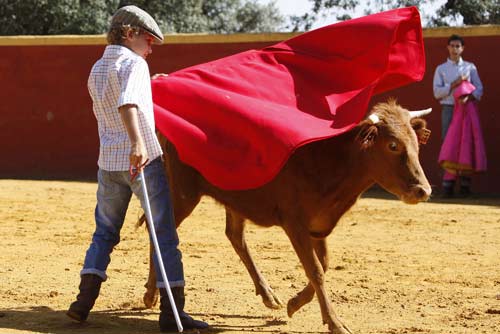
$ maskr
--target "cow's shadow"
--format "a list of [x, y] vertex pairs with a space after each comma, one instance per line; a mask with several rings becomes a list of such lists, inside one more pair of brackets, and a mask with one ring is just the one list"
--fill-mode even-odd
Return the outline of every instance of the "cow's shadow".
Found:
[[[433, 193], [430, 198], [428, 202], [443, 204], [450, 204], [473, 205], [489, 206], [500, 207], [500, 194], [479, 194], [481, 193], [472, 194], [467, 197], [461, 197], [459, 194], [452, 198], [443, 198], [440, 189], [436, 187], [433, 187]], [[374, 185], [369, 189], [362, 194], [361, 198], [370, 198], [390, 200], [400, 201], [396, 196], [388, 192], [383, 189], [378, 185]]]
[[[0, 309], [0, 330], [7, 329], [40, 333], [63, 334], [132, 334], [159, 333], [157, 317], [158, 312], [154, 312], [150, 310], [118, 310], [92, 311], [90, 320], [81, 324], [72, 321], [65, 315], [65, 311], [55, 310], [45, 306], [35, 306], [19, 309]], [[220, 314], [191, 314], [196, 318], [210, 319], [211, 317], [228, 318], [241, 318], [241, 326], [211, 324], [211, 328], [200, 333], [213, 333], [234, 332], [275, 333], [279, 330], [279, 326], [284, 324], [284, 321], [272, 320], [250, 315]], [[263, 321], [259, 324], [251, 325], [246, 324], [249, 319]]]

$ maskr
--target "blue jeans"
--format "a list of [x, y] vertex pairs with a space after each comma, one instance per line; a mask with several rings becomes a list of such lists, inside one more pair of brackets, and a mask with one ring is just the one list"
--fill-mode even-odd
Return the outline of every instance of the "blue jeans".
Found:
[[454, 105], [442, 105], [441, 117], [442, 119], [442, 140], [443, 142], [445, 138], [450, 124], [452, 119], [454, 109]]
[[[96, 228], [90, 246], [87, 251], [81, 275], [86, 274], [94, 274], [100, 276], [103, 280], [107, 279], [106, 270], [110, 262], [110, 255], [114, 247], [120, 240], [120, 232], [132, 194], [133, 193], [140, 199], [142, 208], [144, 206], [140, 175], [131, 183], [128, 171], [106, 171], [99, 168], [98, 175], [97, 204], [95, 211]], [[163, 262], [170, 287], [177, 287], [184, 286], [184, 276], [181, 252], [178, 248], [179, 241], [176, 230], [168, 183], [161, 158], [157, 158], [147, 165], [144, 171], [152, 215]], [[157, 287], [166, 287], [161, 276], [156, 255], [154, 261], [157, 280]]]

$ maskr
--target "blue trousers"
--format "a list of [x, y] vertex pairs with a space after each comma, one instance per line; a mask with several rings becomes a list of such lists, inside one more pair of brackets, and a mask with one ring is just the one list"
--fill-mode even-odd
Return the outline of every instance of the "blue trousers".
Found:
[[441, 117], [442, 121], [441, 123], [442, 127], [442, 140], [443, 142], [445, 138], [450, 124], [452, 119], [454, 109], [454, 105], [442, 105]]
[[[81, 275], [86, 274], [94, 274], [100, 276], [103, 280], [107, 279], [106, 270], [110, 262], [110, 255], [114, 247], [120, 240], [120, 233], [132, 194], [136, 195], [141, 200], [141, 206], [145, 208], [141, 184], [140, 175], [131, 183], [128, 171], [106, 171], [99, 168], [98, 175], [97, 204], [95, 211], [95, 219], [96, 227], [90, 246], [87, 251]], [[157, 158], [145, 167], [144, 172], [149, 199], [156, 233], [168, 280], [171, 287], [185, 286], [181, 251], [178, 248], [179, 241], [176, 230], [168, 183], [161, 158]], [[165, 287], [159, 268], [157, 257], [154, 257], [157, 281], [157, 287]]]

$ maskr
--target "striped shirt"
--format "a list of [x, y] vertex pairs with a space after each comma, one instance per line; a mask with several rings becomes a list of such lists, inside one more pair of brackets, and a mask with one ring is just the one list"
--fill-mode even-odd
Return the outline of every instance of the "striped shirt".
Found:
[[476, 88], [472, 95], [478, 100], [480, 100], [483, 93], [483, 86], [478, 74], [476, 67], [473, 63], [465, 61], [461, 58], [459, 60], [457, 64], [448, 58], [446, 62], [439, 65], [435, 70], [433, 82], [433, 89], [435, 98], [439, 100], [442, 105], [454, 105], [454, 99], [452, 95], [453, 91], [451, 89], [451, 83], [461, 75], [465, 75], [468, 81], [470, 81]]
[[129, 158], [131, 143], [118, 108], [128, 104], [136, 105], [138, 111], [138, 117], [139, 129], [147, 151], [149, 162], [163, 154], [155, 133], [155, 127], [151, 89], [151, 83], [148, 65], [143, 58], [124, 46], [116, 45], [107, 45], [103, 55], [93, 66], [88, 81], [88, 89], [93, 101], [93, 111], [97, 120], [100, 143], [100, 147], [98, 163], [99, 168], [109, 171], [127, 171], [130, 165]]

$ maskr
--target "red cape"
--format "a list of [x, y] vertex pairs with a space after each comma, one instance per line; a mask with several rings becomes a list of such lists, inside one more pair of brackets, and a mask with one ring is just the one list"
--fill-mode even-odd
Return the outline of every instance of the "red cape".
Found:
[[194, 167], [211, 183], [225, 190], [239, 190], [256, 188], [272, 180], [296, 148], [307, 143], [341, 134], [355, 126], [365, 115], [371, 96], [422, 79], [425, 69], [425, 58], [419, 13], [414, 6], [380, 13], [331, 25], [306, 33], [264, 49], [247, 51], [211, 62], [184, 69], [153, 81], [152, 86], [156, 126], [175, 146], [182, 161]]

